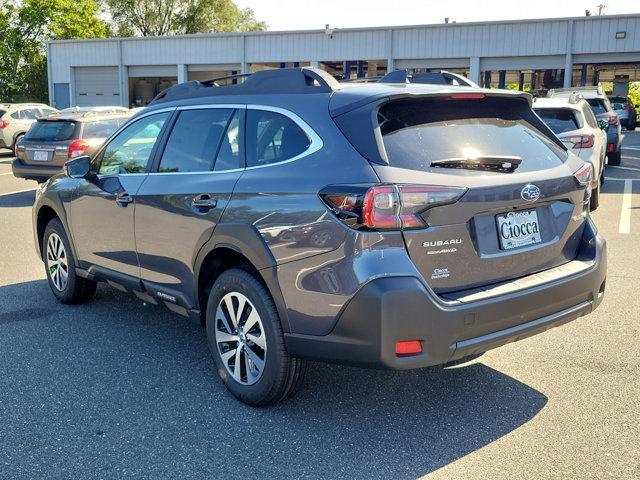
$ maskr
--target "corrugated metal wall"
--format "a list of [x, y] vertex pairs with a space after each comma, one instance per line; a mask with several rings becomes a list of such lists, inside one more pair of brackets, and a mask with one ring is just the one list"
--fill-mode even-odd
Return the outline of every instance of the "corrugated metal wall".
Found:
[[[567, 54], [568, 36], [573, 22], [573, 54], [618, 54], [636, 52], [640, 63], [640, 14], [621, 16], [585, 17], [563, 19], [455, 24], [384, 28], [336, 30], [331, 38], [322, 31], [278, 32], [265, 32], [241, 34], [221, 34], [120, 40], [52, 42], [50, 57], [52, 82], [70, 82], [70, 67], [81, 66], [116, 65], [132, 66], [141, 65], [270, 63], [300, 61], [385, 60], [392, 58], [402, 65], [438, 64], [438, 59], [449, 59], [456, 64], [467, 64], [470, 57], [480, 57], [486, 67], [501, 68], [496, 62], [505, 61], [505, 69], [512, 65], [524, 65], [529, 59], [535, 63], [527, 68], [534, 68], [538, 65], [550, 65], [558, 69], [558, 57]], [[616, 39], [614, 34], [619, 31], [626, 31], [626, 39]]]

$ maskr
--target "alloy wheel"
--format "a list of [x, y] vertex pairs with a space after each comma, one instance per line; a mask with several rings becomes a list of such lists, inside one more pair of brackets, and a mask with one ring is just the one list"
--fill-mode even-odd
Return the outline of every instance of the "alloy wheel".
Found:
[[55, 288], [59, 291], [63, 291], [67, 288], [69, 271], [68, 270], [68, 260], [64, 244], [60, 236], [53, 232], [47, 239], [46, 263], [50, 278]]
[[223, 296], [219, 303], [216, 311], [215, 330], [216, 342], [221, 359], [228, 373], [239, 383], [245, 385], [252, 385], [260, 379], [264, 370], [267, 351], [266, 337], [264, 327], [258, 311], [246, 296], [238, 292], [230, 292]]

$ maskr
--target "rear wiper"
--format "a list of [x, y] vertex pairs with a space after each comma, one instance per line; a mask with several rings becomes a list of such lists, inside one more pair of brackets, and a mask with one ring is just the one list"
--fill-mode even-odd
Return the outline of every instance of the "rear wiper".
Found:
[[481, 156], [470, 158], [455, 158], [436, 160], [431, 163], [431, 167], [468, 169], [477, 170], [485, 170], [509, 173], [515, 171], [522, 161], [522, 157], [512, 156], [506, 156], [493, 155], [489, 156]]

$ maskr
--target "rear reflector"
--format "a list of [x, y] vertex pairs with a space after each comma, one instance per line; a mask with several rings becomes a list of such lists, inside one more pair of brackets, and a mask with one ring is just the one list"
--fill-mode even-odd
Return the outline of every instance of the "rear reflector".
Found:
[[614, 144], [610, 143], [609, 145], [608, 143], [608, 152], [613, 152], [614, 150]]
[[421, 344], [419, 340], [412, 340], [410, 341], [400, 341], [396, 342], [396, 355], [412, 355], [417, 354], [422, 352]]
[[486, 95], [481, 93], [456, 93], [458, 94], [453, 94], [448, 97], [449, 99], [454, 100], [465, 100], [480, 99], [484, 99]]

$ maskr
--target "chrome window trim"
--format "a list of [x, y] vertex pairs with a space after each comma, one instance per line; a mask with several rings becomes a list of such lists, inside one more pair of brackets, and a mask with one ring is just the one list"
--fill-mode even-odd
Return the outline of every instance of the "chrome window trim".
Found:
[[[303, 152], [293, 158], [274, 163], [241, 168], [215, 171], [191, 172], [149, 172], [143, 174], [154, 175], [205, 175], [227, 173], [263, 168], [280, 165], [292, 162], [317, 152], [324, 146], [322, 139], [303, 119], [296, 114], [283, 108], [272, 106], [252, 104], [208, 104], [204, 105], [192, 105], [175, 107], [177, 111], [186, 110], [202, 109], [225, 108], [230, 108], [248, 110], [255, 110], [270, 111], [284, 115], [295, 123], [307, 136], [311, 142], [308, 148]], [[142, 175], [142, 173], [134, 173], [132, 174], [119, 174], [122, 175]]]

